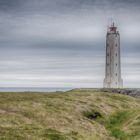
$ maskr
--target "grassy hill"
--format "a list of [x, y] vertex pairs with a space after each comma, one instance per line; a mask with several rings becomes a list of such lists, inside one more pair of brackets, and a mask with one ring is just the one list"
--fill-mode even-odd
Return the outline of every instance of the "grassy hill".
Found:
[[140, 100], [129, 96], [112, 93], [89, 89], [79, 89], [71, 91], [56, 93], [47, 94], [43, 93], [0, 93], [0, 140], [118, 140], [116, 139], [125, 140], [140, 140]]

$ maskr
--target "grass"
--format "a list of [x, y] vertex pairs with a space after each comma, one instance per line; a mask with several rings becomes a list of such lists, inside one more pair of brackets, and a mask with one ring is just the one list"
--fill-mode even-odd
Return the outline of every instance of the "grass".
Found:
[[118, 112], [114, 114], [111, 116], [110, 117], [107, 121], [106, 124], [106, 128], [111, 132], [113, 136], [121, 140], [127, 139], [127, 135], [122, 129], [122, 125], [128, 118], [128, 112], [124, 111], [126, 112]]
[[139, 119], [140, 113], [140, 109], [134, 109], [132, 110], [123, 110], [125, 111], [116, 112], [110, 116], [106, 122], [105, 121], [105, 125], [106, 129], [110, 131], [113, 136], [121, 140], [139, 140], [140, 138], [140, 133], [139, 135], [140, 127], [140, 117]]
[[77, 140], [77, 137], [78, 133], [72, 131], [71, 133], [65, 134], [61, 134], [61, 133], [57, 131], [52, 129], [48, 129], [47, 131], [46, 129], [46, 134], [45, 135], [48, 139], [49, 140], [69, 140], [74, 139], [72, 140]]
[[71, 91], [59, 93], [23, 93], [0, 93], [0, 140], [64, 140], [113, 140], [117, 139], [124, 140], [140, 140], [140, 100], [129, 96], [98, 91], [99, 90], [87, 89], [77, 89]]

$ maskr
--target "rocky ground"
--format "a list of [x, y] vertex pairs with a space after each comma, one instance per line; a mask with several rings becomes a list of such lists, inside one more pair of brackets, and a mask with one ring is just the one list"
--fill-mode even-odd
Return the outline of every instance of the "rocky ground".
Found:
[[134, 88], [130, 89], [132, 88], [128, 89], [102, 89], [100, 90], [106, 92], [110, 92], [117, 93], [127, 95], [135, 97], [140, 98], [140, 89], [136, 88], [138, 89]]

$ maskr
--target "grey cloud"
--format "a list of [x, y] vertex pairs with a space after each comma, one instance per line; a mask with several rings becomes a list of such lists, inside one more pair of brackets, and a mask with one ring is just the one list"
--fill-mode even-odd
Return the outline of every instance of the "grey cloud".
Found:
[[12, 12], [18, 14], [35, 13], [40, 13], [40, 12], [45, 14], [58, 12], [62, 13], [63, 11], [66, 12], [73, 12], [73, 10], [84, 9], [93, 9], [91, 10], [98, 9], [104, 9], [104, 10], [108, 8], [110, 9], [111, 7], [116, 8], [124, 8], [124, 6], [128, 6], [131, 7], [135, 6], [139, 6], [140, 4], [139, 0], [127, 0], [123, 1], [119, 0], [116, 1], [112, 0], [40, 0], [18, 0], [0, 0], [0, 10], [6, 12]]
[[139, 8], [140, 2], [137, 0], [127, 0], [123, 1], [105, 0], [100, 1], [98, 0], [23, 0], [0, 0], [0, 80], [0, 86], [30, 86], [71, 87], [102, 87], [102, 84], [104, 77], [105, 47], [105, 38], [107, 29], [108, 21], [111, 17], [115, 18], [118, 29], [121, 35], [122, 63], [122, 72], [125, 86], [133, 87], [135, 82], [135, 87], [139, 87], [140, 82], [139, 78], [140, 64], [139, 66], [140, 54], [140, 42], [139, 38], [140, 32], [139, 26], [140, 18], [140, 12]]

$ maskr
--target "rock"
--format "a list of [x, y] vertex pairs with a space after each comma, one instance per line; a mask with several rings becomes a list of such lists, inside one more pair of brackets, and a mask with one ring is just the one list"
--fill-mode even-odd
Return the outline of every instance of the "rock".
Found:
[[134, 88], [130, 89], [104, 89], [106, 88], [100, 90], [104, 92], [109, 92], [122, 94], [131, 96], [135, 97], [140, 98], [140, 89], [132, 89]]

